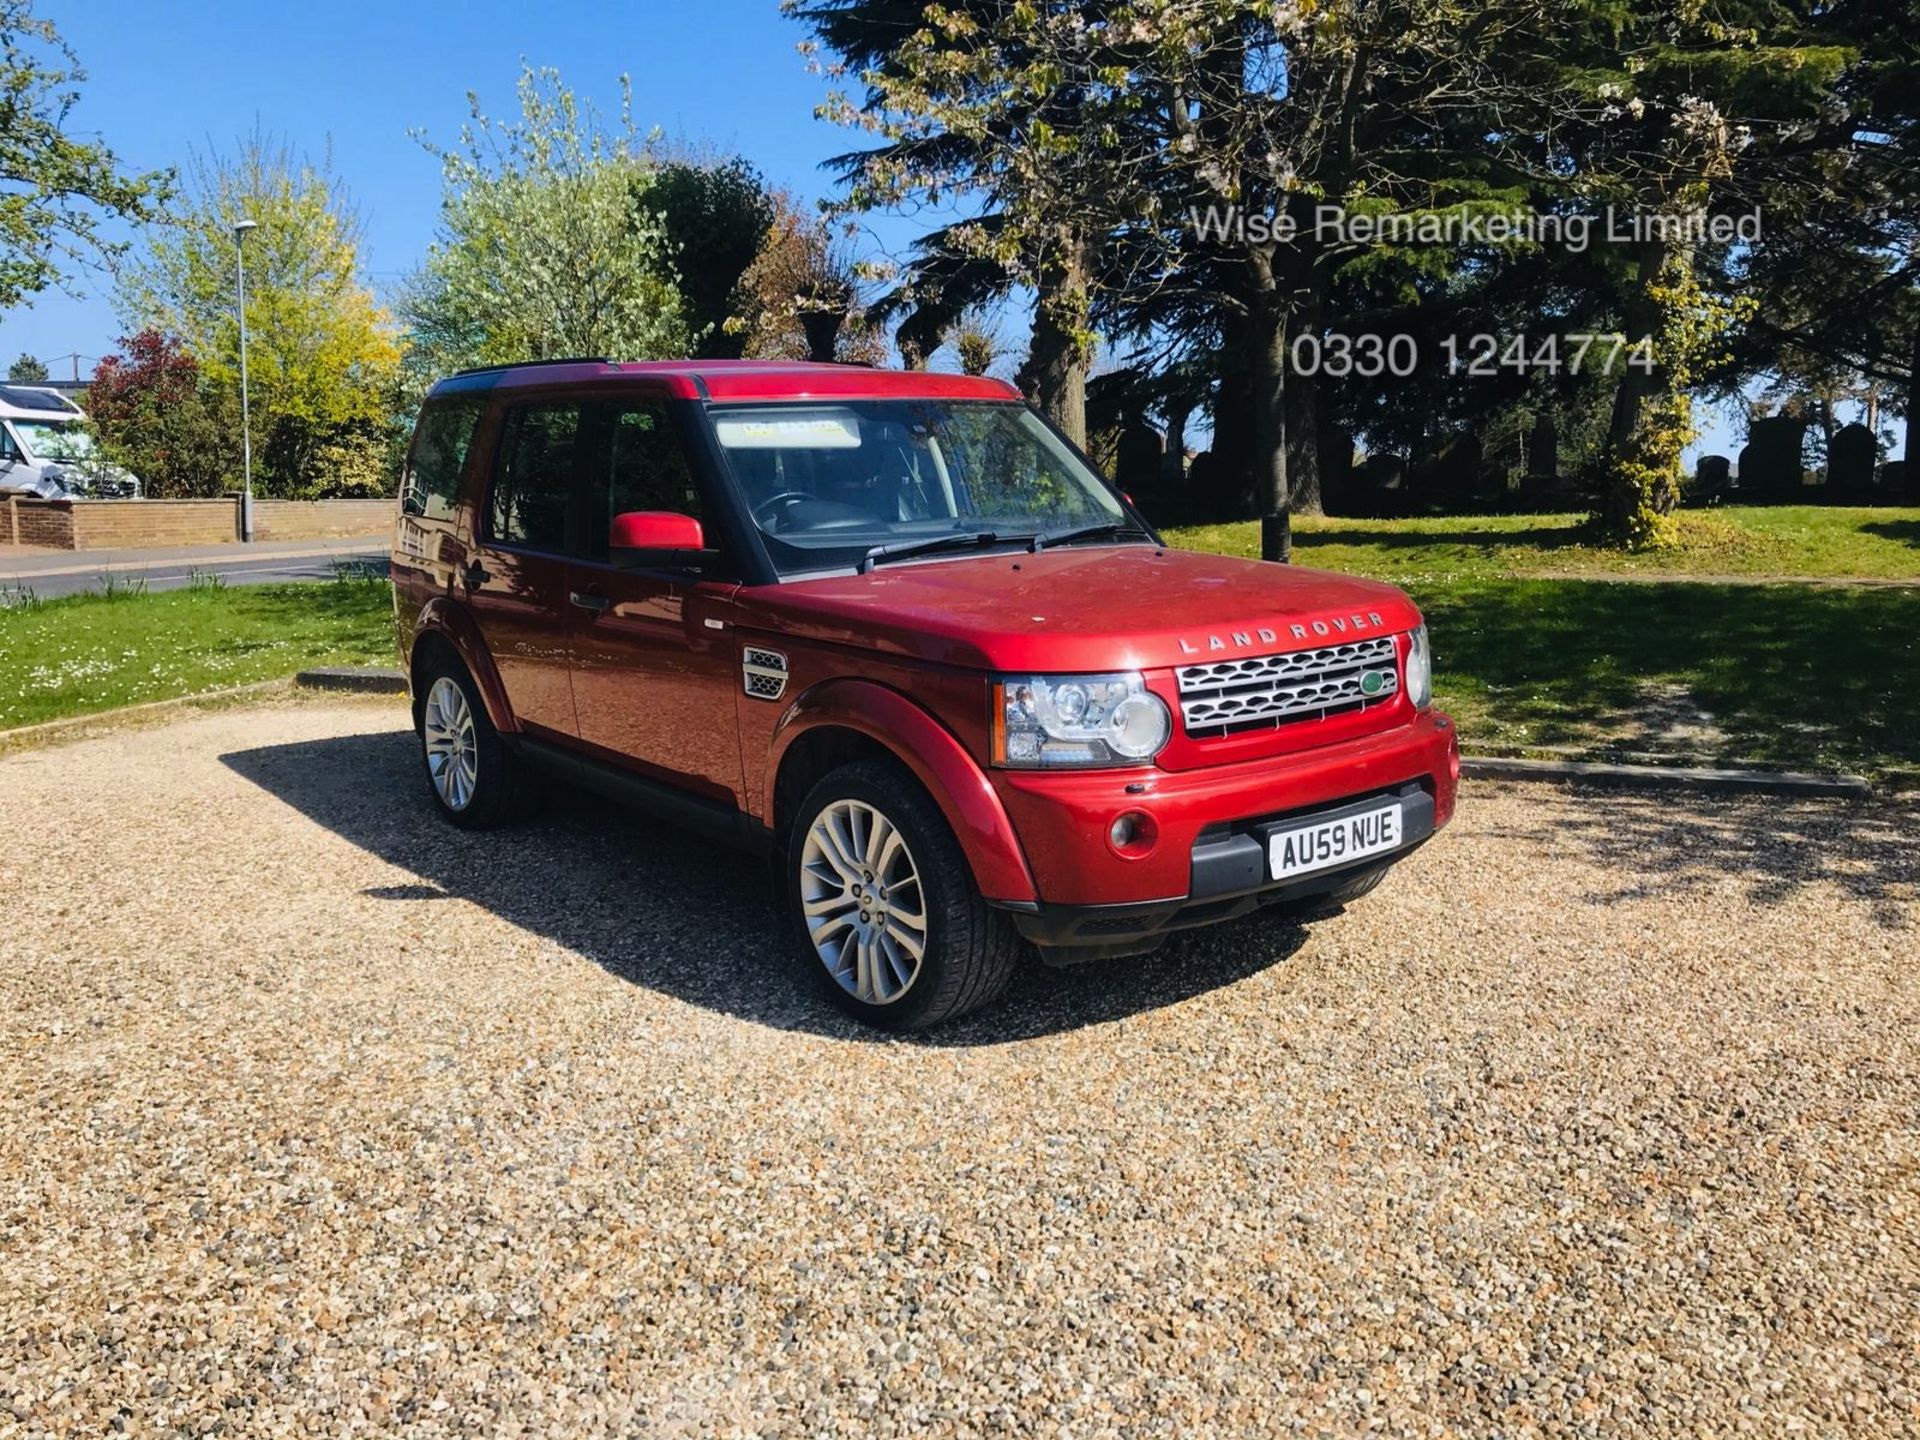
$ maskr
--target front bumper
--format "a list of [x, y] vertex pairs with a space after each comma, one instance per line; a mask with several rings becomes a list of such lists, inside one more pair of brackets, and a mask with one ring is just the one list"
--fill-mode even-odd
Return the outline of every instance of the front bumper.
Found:
[[[1269, 904], [1309, 900], [1339, 889], [1365, 873], [1397, 863], [1430, 838], [1437, 828], [1435, 795], [1424, 782], [1414, 781], [1341, 804], [1254, 818], [1204, 832], [1190, 852], [1191, 882], [1186, 896], [1145, 902], [1081, 905], [1045, 905], [1013, 909], [1012, 917], [1025, 938], [1060, 959], [1088, 960], [1153, 950], [1170, 933], [1235, 918]], [[1396, 849], [1295, 879], [1277, 882], [1268, 880], [1267, 832], [1306, 820], [1331, 821], [1376, 808], [1388, 798], [1401, 802], [1402, 842]]]
[[[1292, 753], [1180, 771], [1153, 769], [1043, 772], [995, 770], [988, 773], [1032, 871], [1041, 913], [1067, 907], [1182, 905], [1193, 899], [1217, 899], [1220, 892], [1195, 892], [1196, 849], [1233, 830], [1419, 784], [1432, 799], [1432, 829], [1446, 825], [1453, 811], [1458, 769], [1457, 741], [1450, 718], [1432, 710], [1382, 732]], [[1145, 815], [1158, 837], [1150, 849], [1123, 854], [1109, 842], [1109, 829], [1121, 814]]]

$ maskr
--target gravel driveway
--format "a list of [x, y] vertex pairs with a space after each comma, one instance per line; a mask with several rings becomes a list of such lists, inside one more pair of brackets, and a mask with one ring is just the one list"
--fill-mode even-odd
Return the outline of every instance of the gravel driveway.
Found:
[[1920, 1433], [1920, 846], [1914, 809], [1629, 799], [1475, 785], [1455, 826], [1366, 902], [1307, 931], [1250, 921], [1180, 941], [1150, 961], [1021, 977], [1008, 1004], [921, 1041], [877, 1041], [815, 1004], [774, 957], [771, 914], [753, 864], [580, 799], [511, 834], [459, 835], [428, 813], [396, 707], [333, 703], [229, 711], [0, 760], [0, 1433], [269, 1434], [1209, 1434], [1288, 1429], [1466, 1435]]

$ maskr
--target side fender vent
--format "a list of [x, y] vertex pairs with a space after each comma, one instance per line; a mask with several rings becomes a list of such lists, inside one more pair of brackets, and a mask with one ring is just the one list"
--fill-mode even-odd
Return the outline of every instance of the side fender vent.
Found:
[[775, 702], [783, 696], [788, 680], [788, 662], [783, 654], [767, 649], [749, 646], [743, 649], [743, 678], [745, 693], [751, 697]]

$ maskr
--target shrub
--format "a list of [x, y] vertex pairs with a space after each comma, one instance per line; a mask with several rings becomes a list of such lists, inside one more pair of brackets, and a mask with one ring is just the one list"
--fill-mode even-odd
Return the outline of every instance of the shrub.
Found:
[[238, 407], [224, 390], [207, 383], [198, 365], [177, 338], [149, 329], [121, 340], [122, 353], [102, 358], [90, 383], [86, 406], [108, 458], [139, 475], [149, 498], [213, 497], [239, 484], [241, 438]]

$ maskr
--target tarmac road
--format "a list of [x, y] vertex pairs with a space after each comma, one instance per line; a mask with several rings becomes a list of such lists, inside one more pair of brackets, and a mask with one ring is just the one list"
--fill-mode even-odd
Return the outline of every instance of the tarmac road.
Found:
[[60, 551], [0, 547], [0, 593], [29, 588], [37, 598], [48, 599], [104, 589], [108, 583], [141, 582], [149, 592], [185, 588], [197, 573], [218, 575], [227, 585], [248, 585], [331, 579], [341, 565], [369, 565], [384, 572], [389, 558], [385, 535], [245, 546], [237, 544], [144, 550]]

